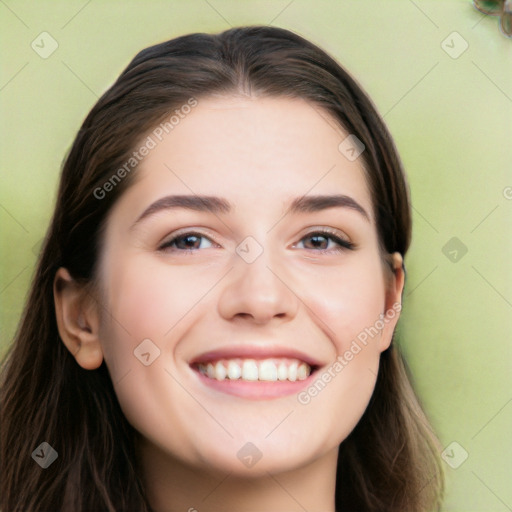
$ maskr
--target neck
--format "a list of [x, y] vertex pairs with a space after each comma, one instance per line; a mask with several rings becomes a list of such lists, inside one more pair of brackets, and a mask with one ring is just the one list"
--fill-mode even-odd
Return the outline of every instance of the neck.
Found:
[[334, 502], [337, 455], [337, 448], [303, 467], [289, 471], [276, 473], [269, 472], [253, 478], [236, 475], [235, 473], [221, 473], [217, 470], [193, 467], [164, 453], [151, 443], [141, 440], [138, 446], [144, 485], [153, 512], [301, 512], [308, 510], [319, 512], [335, 512]]

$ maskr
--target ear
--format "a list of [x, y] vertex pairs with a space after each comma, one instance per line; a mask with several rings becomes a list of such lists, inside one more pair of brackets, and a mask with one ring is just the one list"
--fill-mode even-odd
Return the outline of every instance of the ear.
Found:
[[62, 341], [81, 367], [90, 370], [98, 368], [101, 364], [103, 359], [103, 353], [98, 335], [99, 325], [99, 307], [91, 295], [85, 290], [84, 286], [78, 283], [72, 278], [67, 269], [60, 267], [56, 273], [53, 288], [56, 316], [59, 333]]
[[402, 307], [402, 295], [405, 279], [405, 273], [403, 265], [403, 259], [400, 253], [396, 252], [388, 256], [391, 269], [384, 270], [389, 274], [386, 278], [386, 290], [385, 309], [382, 320], [384, 324], [381, 334], [380, 343], [380, 350], [383, 351], [390, 347], [392, 340], [394, 331], [398, 321]]

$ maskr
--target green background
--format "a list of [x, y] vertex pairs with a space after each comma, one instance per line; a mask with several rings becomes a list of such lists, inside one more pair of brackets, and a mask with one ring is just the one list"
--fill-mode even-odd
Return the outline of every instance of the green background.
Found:
[[[445, 448], [456, 441], [447, 451], [447, 461], [456, 466], [467, 452], [468, 458], [455, 469], [443, 461], [447, 477], [447, 495], [443, 511], [512, 511], [512, 392], [511, 379], [512, 257], [512, 41], [500, 33], [497, 18], [479, 14], [470, 1], [290, 0], [255, 1], [211, 0], [134, 2], [130, 1], [47, 1], [35, 2], [7, 0], [0, 2], [2, 65], [0, 80], [1, 121], [0, 250], [1, 352], [11, 343], [31, 279], [39, 247], [51, 215], [60, 165], [86, 113], [141, 48], [190, 32], [217, 32], [236, 25], [269, 24], [291, 29], [312, 40], [336, 57], [360, 82], [373, 99], [392, 132], [409, 176], [414, 215], [413, 242], [406, 260], [408, 274], [399, 337], [423, 404]], [[45, 30], [58, 42], [58, 49], [45, 60], [30, 45]], [[466, 51], [454, 58], [468, 44]]]

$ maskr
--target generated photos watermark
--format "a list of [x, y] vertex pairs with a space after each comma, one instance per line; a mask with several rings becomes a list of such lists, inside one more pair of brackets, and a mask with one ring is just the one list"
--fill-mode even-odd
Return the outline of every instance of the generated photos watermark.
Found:
[[192, 97], [179, 108], [175, 109], [170, 117], [159, 124], [144, 141], [139, 147], [126, 161], [126, 162], [115, 171], [110, 178], [105, 181], [102, 185], [94, 189], [93, 194], [96, 199], [101, 200], [119, 184], [160, 142], [187, 116], [198, 103], [196, 98]]
[[305, 405], [309, 404], [335, 377], [343, 371], [346, 366], [367, 346], [369, 341], [381, 333], [387, 323], [389, 323], [400, 312], [402, 307], [401, 303], [395, 302], [391, 308], [387, 310], [385, 315], [381, 314], [378, 320], [371, 326], [364, 329], [352, 340], [348, 349], [341, 355], [339, 355], [333, 363], [317, 377], [315, 381], [306, 389], [297, 395], [297, 399], [300, 404]]

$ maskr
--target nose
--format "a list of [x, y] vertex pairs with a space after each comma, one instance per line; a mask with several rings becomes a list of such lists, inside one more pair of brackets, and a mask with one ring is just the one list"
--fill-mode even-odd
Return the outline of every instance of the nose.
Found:
[[296, 316], [300, 301], [289, 282], [290, 278], [282, 268], [268, 258], [266, 250], [254, 261], [249, 264], [236, 254], [234, 258], [234, 268], [227, 276], [229, 280], [223, 289], [219, 298], [218, 307], [219, 314], [225, 319], [231, 321], [237, 318], [244, 318], [256, 324], [265, 324], [276, 318], [283, 322], [289, 321]]

